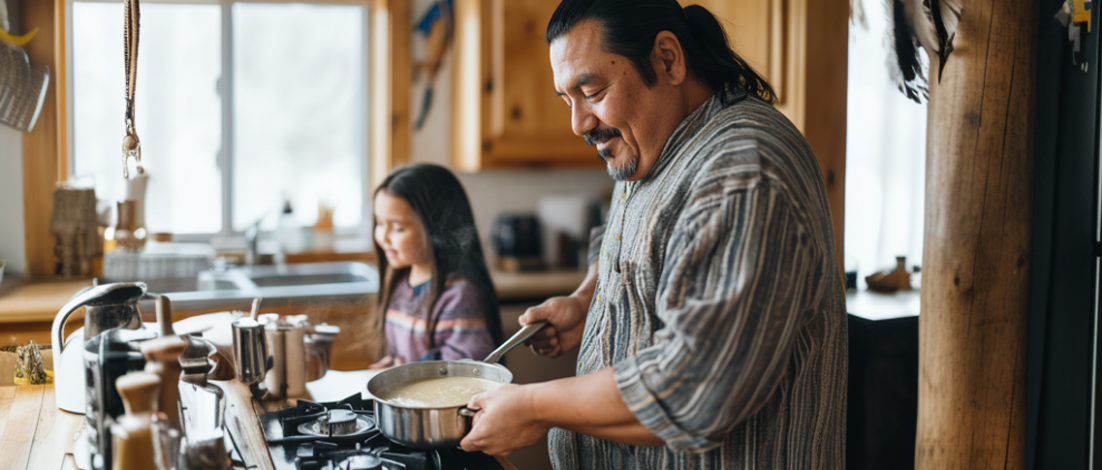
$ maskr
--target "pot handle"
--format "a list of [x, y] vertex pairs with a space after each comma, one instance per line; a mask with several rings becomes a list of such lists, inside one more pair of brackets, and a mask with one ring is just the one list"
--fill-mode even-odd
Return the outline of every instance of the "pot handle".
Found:
[[521, 344], [549, 324], [546, 320], [532, 323], [525, 326], [494, 351], [487, 356], [483, 362], [490, 363], [497, 363], [507, 353], [515, 347]]
[[470, 409], [465, 406], [458, 408], [458, 423], [460, 428], [464, 430], [463, 433], [464, 437], [473, 428], [473, 420], [478, 411]]

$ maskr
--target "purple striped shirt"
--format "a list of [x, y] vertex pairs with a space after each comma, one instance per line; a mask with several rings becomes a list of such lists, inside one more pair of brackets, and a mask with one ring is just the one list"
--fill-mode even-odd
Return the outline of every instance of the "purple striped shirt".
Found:
[[475, 284], [463, 278], [449, 278], [433, 310], [438, 319], [434, 333], [435, 347], [430, 348], [428, 338], [428, 320], [420, 307], [428, 298], [431, 287], [431, 280], [415, 286], [409, 285], [408, 274], [396, 279], [394, 290], [387, 307], [385, 331], [390, 356], [409, 362], [432, 360], [454, 360], [468, 358], [481, 360], [494, 350], [494, 343], [487, 326], [485, 305]]

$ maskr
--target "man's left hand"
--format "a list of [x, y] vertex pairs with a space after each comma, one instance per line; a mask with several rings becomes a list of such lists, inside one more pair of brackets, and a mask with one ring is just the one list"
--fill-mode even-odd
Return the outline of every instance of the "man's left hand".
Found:
[[549, 431], [550, 426], [541, 424], [536, 415], [536, 407], [532, 404], [528, 386], [506, 385], [498, 389], [474, 395], [467, 406], [471, 409], [479, 411], [474, 419], [471, 432], [461, 441], [461, 447], [468, 452], [481, 451], [491, 455], [507, 455], [519, 448], [534, 444]]

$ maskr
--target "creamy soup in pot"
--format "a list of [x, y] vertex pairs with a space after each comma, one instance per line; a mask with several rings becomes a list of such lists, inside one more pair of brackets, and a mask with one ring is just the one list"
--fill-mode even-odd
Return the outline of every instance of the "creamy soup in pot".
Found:
[[444, 407], [461, 406], [467, 404], [473, 395], [498, 388], [502, 385], [485, 379], [466, 377], [432, 377], [413, 380], [382, 390], [376, 397], [395, 405], [405, 407]]

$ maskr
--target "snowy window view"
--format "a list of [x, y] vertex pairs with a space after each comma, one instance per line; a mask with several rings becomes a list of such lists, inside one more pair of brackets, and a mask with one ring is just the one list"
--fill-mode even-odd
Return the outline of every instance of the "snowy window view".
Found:
[[[275, 3], [178, 4], [144, 1], [142, 5], [135, 115], [146, 175], [146, 227], [149, 231], [182, 234], [238, 233], [259, 220], [263, 229], [275, 228], [285, 203], [290, 202], [297, 223], [308, 227], [318, 220], [319, 203], [333, 208], [333, 222], [336, 227], [362, 227], [366, 208], [367, 148], [366, 10], [365, 6]], [[120, 143], [124, 133], [123, 11], [120, 3], [74, 1], [72, 7], [72, 178], [80, 184], [93, 186], [100, 201], [123, 200], [127, 184], [122, 177]]]

